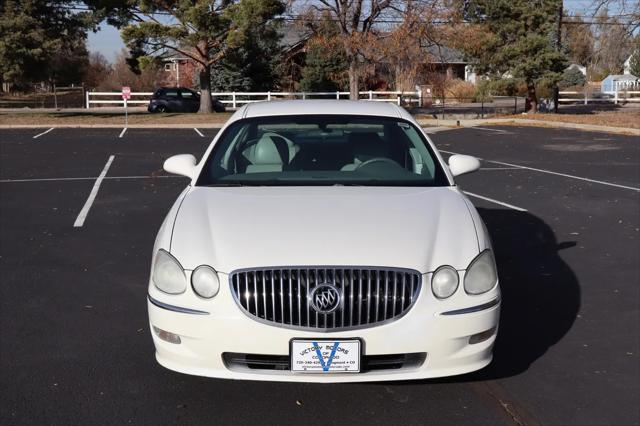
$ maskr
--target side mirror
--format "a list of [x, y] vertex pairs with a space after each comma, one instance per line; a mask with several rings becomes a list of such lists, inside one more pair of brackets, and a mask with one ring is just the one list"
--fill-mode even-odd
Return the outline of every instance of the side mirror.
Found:
[[453, 176], [457, 176], [468, 173], [476, 171], [480, 168], [480, 161], [476, 158], [472, 156], [456, 154], [457, 155], [452, 155], [449, 159], [449, 168]]
[[170, 173], [185, 176], [189, 178], [193, 178], [196, 170], [196, 164], [197, 160], [193, 155], [189, 154], [178, 154], [166, 159], [163, 165], [164, 170]]

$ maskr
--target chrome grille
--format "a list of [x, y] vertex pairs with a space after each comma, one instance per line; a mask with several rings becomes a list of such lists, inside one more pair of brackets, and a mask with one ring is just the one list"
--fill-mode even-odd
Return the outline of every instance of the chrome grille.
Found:
[[[231, 289], [237, 303], [247, 314], [258, 320], [283, 327], [301, 329], [311, 329], [319, 331], [335, 331], [343, 329], [363, 328], [396, 319], [406, 313], [414, 303], [419, 293], [421, 285], [421, 275], [415, 270], [391, 268], [380, 268], [303, 267], [299, 268], [260, 268], [235, 271], [230, 274]], [[341, 296], [341, 303], [332, 313], [320, 313], [315, 310], [310, 302], [310, 295], [315, 287], [323, 284], [330, 284], [335, 286]]]

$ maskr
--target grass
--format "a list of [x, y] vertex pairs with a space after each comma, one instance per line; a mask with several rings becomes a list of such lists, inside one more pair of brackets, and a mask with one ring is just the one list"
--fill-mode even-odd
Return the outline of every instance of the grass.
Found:
[[541, 114], [537, 113], [522, 115], [512, 115], [500, 117], [501, 118], [512, 118], [529, 119], [550, 122], [559, 122], [595, 125], [635, 129], [640, 129], [640, 111], [636, 110], [634, 111], [601, 111], [585, 114]]
[[[124, 126], [125, 121], [124, 112], [83, 112], [79, 110], [75, 112], [0, 112], [0, 125], [49, 125], [53, 126], [94, 125], [98, 126], [105, 125]], [[153, 114], [137, 111], [128, 113], [128, 125], [170, 125], [199, 126], [204, 127], [224, 124], [232, 113], [214, 113], [208, 114], [186, 113], [161, 113]]]

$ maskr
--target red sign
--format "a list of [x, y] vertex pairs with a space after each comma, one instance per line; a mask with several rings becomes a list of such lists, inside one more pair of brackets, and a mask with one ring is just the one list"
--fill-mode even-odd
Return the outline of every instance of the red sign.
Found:
[[126, 86], [122, 87], [122, 98], [128, 100], [131, 98], [131, 91], [130, 87]]

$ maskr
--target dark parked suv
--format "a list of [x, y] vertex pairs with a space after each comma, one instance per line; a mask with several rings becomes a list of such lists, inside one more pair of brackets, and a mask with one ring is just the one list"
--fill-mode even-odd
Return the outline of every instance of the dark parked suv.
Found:
[[[148, 106], [148, 111], [152, 113], [157, 112], [197, 112], [200, 104], [200, 94], [189, 89], [183, 88], [159, 88], [154, 93], [151, 98], [150, 102]], [[215, 112], [225, 112], [225, 106], [218, 100], [212, 97], [212, 104]]]

